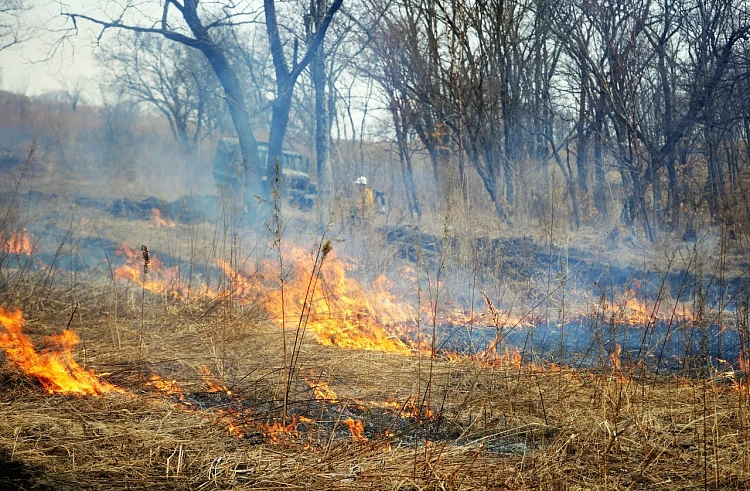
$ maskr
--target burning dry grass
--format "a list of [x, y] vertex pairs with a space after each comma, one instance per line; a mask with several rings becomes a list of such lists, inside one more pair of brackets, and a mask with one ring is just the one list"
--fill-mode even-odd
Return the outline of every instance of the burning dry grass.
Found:
[[[459, 357], [451, 360], [303, 344], [290, 399], [287, 431], [280, 431], [281, 383], [280, 330], [250, 320], [226, 306], [203, 318], [186, 317], [183, 312], [164, 313], [158, 306], [147, 309], [142, 328], [134, 318], [119, 319], [119, 346], [114, 339], [112, 321], [91, 311], [78, 328], [85, 343], [76, 347], [75, 356], [126, 392], [92, 397], [53, 396], [6, 361], [0, 370], [0, 446], [9, 458], [29, 468], [27, 487], [46, 485], [52, 489], [508, 489], [746, 489], [750, 484], [750, 399], [727, 374], [714, 374], [703, 379], [637, 377], [626, 367], [582, 371], [502, 364], [486, 365]], [[58, 329], [29, 321], [28, 331], [38, 344], [41, 332]], [[171, 393], [149, 382], [154, 375], [171, 384]]]
[[12, 232], [5, 242], [0, 239], [1, 248], [2, 252], [7, 254], [18, 255], [22, 254], [31, 255], [34, 249], [33, 236], [26, 230], [22, 231], [18, 231]]
[[[225, 274], [224, 289], [187, 288], [178, 273], [151, 254], [148, 277], [143, 272], [142, 250], [121, 249], [123, 266], [105, 294], [76, 290], [74, 297], [84, 299], [71, 326], [83, 341], [67, 347], [86, 373], [94, 373], [120, 391], [91, 398], [47, 393], [38, 381], [22, 374], [9, 359], [0, 366], [0, 460], [19, 462], [29, 471], [18, 485], [68, 489], [663, 489], [746, 489], [750, 484], [750, 391], [740, 375], [708, 373], [702, 378], [648, 377], [615, 356], [591, 371], [529, 365], [498, 336], [487, 356], [433, 358], [392, 335], [394, 326], [413, 325], [418, 313], [404, 308], [381, 278], [368, 291], [326, 262], [321, 283], [314, 285], [310, 264], [287, 263], [295, 272], [285, 284], [284, 312], [278, 310], [278, 274], [246, 270], [211, 260], [210, 264]], [[44, 336], [66, 331], [73, 301], [61, 296], [35, 305], [24, 330], [41, 353]], [[299, 348], [286, 414], [282, 416], [285, 372], [281, 326], [286, 319], [289, 336], [301, 316], [300, 306], [309, 308], [309, 334]], [[601, 317], [655, 316], [653, 307], [625, 302], [622, 308], [604, 305]], [[515, 325], [527, 319], [490, 309], [490, 325]], [[362, 344], [346, 344], [346, 333], [369, 335]], [[468, 322], [463, 311], [444, 316], [458, 325]], [[266, 301], [263, 310], [253, 303]]]

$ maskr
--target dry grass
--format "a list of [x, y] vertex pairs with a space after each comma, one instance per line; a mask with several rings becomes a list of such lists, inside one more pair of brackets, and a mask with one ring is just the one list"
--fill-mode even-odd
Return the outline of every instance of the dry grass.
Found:
[[[1, 296], [9, 307], [24, 306], [28, 332], [39, 346], [43, 335], [70, 327], [83, 339], [74, 354], [79, 363], [124, 389], [126, 393], [82, 398], [47, 394], [37, 382], [27, 379], [0, 354], [0, 489], [353, 489], [412, 490], [435, 489], [750, 489], [750, 392], [737, 389], [738, 377], [712, 372], [694, 378], [644, 375], [640, 366], [619, 376], [607, 365], [588, 370], [483, 365], [466, 357], [453, 360], [319, 346], [309, 334], [301, 346], [289, 392], [288, 412], [297, 424], [280, 438], [269, 429], [282, 419], [285, 371], [281, 331], [265, 320], [261, 309], [220, 299], [174, 301], [112, 279], [112, 269], [121, 262], [110, 255], [77, 277], [64, 267], [30, 267], [22, 274], [7, 270]], [[262, 241], [252, 243], [230, 224], [205, 223], [158, 230], [152, 223], [102, 217], [100, 210], [82, 208], [74, 239], [103, 239], [149, 245], [153, 257], [181, 258], [191, 266], [216, 268], [213, 257], [227, 257], [239, 270]], [[335, 248], [363, 250], [357, 267], [366, 276], [394, 269], [395, 255], [370, 226], [350, 231], [347, 242]], [[439, 295], [442, 306], [456, 301], [477, 274], [458, 262], [445, 270], [467, 280]], [[161, 392], [148, 380], [154, 374], [181, 387], [182, 396]], [[57, 243], [47, 246], [57, 260], [73, 260], [78, 252], [71, 240], [55, 254]], [[330, 385], [337, 400], [317, 400], [308, 382]], [[457, 216], [450, 222], [459, 236], [482, 218]], [[351, 435], [347, 420], [361, 421], [365, 438]], [[588, 250], [601, 251], [593, 230], [587, 232]], [[55, 224], [71, 210], [41, 213]], [[632, 262], [652, 262], [657, 254], [640, 253]], [[439, 237], [447, 220], [434, 220], [433, 231]], [[210, 380], [232, 392], [211, 392]], [[548, 241], [569, 239], [556, 231]], [[610, 251], [603, 263], [622, 251]], [[228, 425], [243, 431], [239, 439]]]
[[[749, 447], [750, 401], [726, 376], [700, 379], [670, 377], [618, 378], [608, 370], [577, 371], [485, 366], [473, 361], [434, 359], [432, 386], [427, 390], [429, 358], [337, 349], [305, 341], [290, 396], [290, 414], [311, 419], [275, 443], [262, 428], [279, 416], [282, 395], [280, 330], [224, 307], [204, 317], [184, 308], [165, 311], [161, 304], [146, 308], [144, 346], [138, 349], [140, 322], [135, 316], [120, 319], [118, 344], [113, 339], [111, 319], [102, 309], [88, 308], [76, 328], [84, 341], [77, 351], [77, 359], [127, 390], [127, 394], [79, 398], [46, 394], [37, 383], [26, 379], [5, 361], [0, 372], [0, 445], [7, 460], [23, 463], [28, 473], [22, 489], [368, 489], [745, 489], [750, 485]], [[156, 391], [144, 382], [150, 372], [178, 382], [188, 403]], [[30, 322], [26, 329], [37, 341], [42, 333], [63, 328], [68, 319], [61, 313]], [[216, 409], [244, 410], [244, 438], [235, 438], [227, 431], [227, 420]], [[217, 380], [232, 390], [232, 397], [210, 396], [199, 367], [207, 366]], [[338, 402], [315, 400], [306, 380], [326, 382], [338, 395]], [[406, 417], [409, 401], [423, 401], [428, 394], [432, 416]], [[344, 422], [347, 417], [362, 420], [367, 440], [352, 438]], [[397, 401], [401, 409], [383, 410], [383, 401]]]

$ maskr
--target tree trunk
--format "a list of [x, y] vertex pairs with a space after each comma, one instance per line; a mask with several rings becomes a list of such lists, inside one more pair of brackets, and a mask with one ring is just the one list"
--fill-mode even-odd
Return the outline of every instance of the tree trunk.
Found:
[[238, 137], [245, 175], [245, 181], [244, 186], [246, 194], [244, 200], [246, 204], [251, 204], [252, 193], [259, 191], [260, 174], [257, 147], [257, 143], [254, 137], [245, 103], [243, 92], [237, 75], [229, 63], [222, 49], [214, 42], [200, 20], [197, 14], [197, 0], [185, 2], [185, 6], [181, 12], [197, 41], [193, 46], [204, 54], [217, 77], [224, 91], [233, 124]]
[[[467, 140], [466, 154], [470, 162], [479, 175], [495, 207], [496, 212], [503, 222], [509, 223], [508, 213], [503, 207], [500, 197], [501, 192], [498, 188], [498, 175], [496, 170], [499, 164], [492, 160], [491, 153], [489, 158], [485, 158], [485, 164], [483, 165], [481, 156], [482, 152], [477, 148], [477, 144], [475, 141]], [[459, 165], [462, 165], [462, 159], [459, 159]], [[467, 178], [464, 171], [463, 179]]]
[[635, 212], [636, 216], [640, 216], [646, 237], [650, 242], [654, 242], [655, 238], [650, 221], [645, 199], [645, 186], [640, 176], [637, 171], [631, 170], [630, 174], [631, 174], [633, 189], [633, 197], [635, 208]]
[[396, 95], [392, 93], [390, 106], [395, 130], [400, 162], [402, 167], [402, 174], [407, 200], [409, 207], [410, 213], [415, 213], [419, 219], [422, 214], [421, 205], [417, 196], [413, 176], [413, 170], [408, 147], [408, 135], [409, 123], [404, 114], [405, 111], [403, 105], [396, 100]]
[[705, 193], [708, 198], [709, 207], [712, 219], [716, 220], [719, 219], [724, 199], [723, 173], [722, 164], [719, 159], [717, 148], [717, 138], [714, 131], [708, 128], [705, 131], [705, 136], [707, 157], [708, 175], [706, 181], [706, 186]]
[[596, 125], [594, 129], [594, 167], [595, 173], [594, 196], [594, 205], [601, 219], [607, 219], [608, 215], [606, 199], [606, 174], [603, 161], [603, 149], [604, 145], [603, 138], [604, 124], [603, 112], [600, 108], [596, 108]]
[[[275, 174], [275, 161], [282, 158], [283, 145], [291, 108], [294, 87], [299, 76], [312, 60], [318, 50], [322, 46], [324, 38], [333, 16], [342, 5], [343, 0], [335, 0], [315, 24], [315, 31], [309, 41], [305, 55], [298, 63], [298, 44], [295, 40], [291, 70], [287, 63], [283, 45], [279, 31], [274, 0], [264, 0], [264, 11], [266, 23], [266, 27], [276, 78], [277, 95], [273, 105], [268, 147], [266, 196], [269, 196], [270, 184]], [[319, 10], [323, 10], [325, 0], [320, 0]], [[309, 13], [317, 19], [318, 15], [314, 12]], [[314, 11], [317, 5], [313, 3], [311, 7]]]
[[[327, 79], [323, 46], [321, 45], [316, 52], [311, 62], [311, 76], [315, 94], [315, 112], [316, 124], [315, 133], [317, 176], [318, 181], [317, 192], [317, 204], [318, 222], [322, 227], [331, 220], [333, 179], [330, 161], [330, 136], [329, 107], [326, 95]], [[331, 93], [328, 97], [334, 97]]]
[[266, 196], [270, 196], [271, 184], [276, 176], [276, 168], [275, 163], [277, 159], [281, 161], [283, 149], [283, 144], [288, 124], [292, 101], [292, 95], [291, 92], [287, 94], [279, 94], [273, 104], [272, 111], [272, 116], [269, 136], [266, 175], [266, 183], [264, 191]]
[[582, 64], [581, 75], [581, 90], [579, 102], [579, 110], [577, 126], [577, 137], [576, 160], [578, 183], [578, 188], [588, 194], [588, 138], [586, 132], [586, 104], [588, 97], [586, 87], [587, 74], [585, 64]]

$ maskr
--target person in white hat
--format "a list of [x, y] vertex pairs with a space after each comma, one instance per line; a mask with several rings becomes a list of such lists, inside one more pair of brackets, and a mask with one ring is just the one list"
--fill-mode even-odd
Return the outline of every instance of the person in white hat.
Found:
[[355, 186], [358, 188], [358, 194], [355, 203], [351, 208], [351, 216], [362, 219], [367, 219], [371, 218], [375, 211], [375, 194], [372, 188], [367, 186], [367, 179], [365, 176], [361, 176], [354, 181]]

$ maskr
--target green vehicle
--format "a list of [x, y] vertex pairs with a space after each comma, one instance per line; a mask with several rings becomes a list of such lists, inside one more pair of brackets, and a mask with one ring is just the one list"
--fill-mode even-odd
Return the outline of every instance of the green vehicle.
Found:
[[[221, 138], [218, 143], [213, 165], [213, 174], [217, 186], [231, 191], [235, 197], [244, 196], [246, 200], [252, 198], [252, 190], [258, 189], [257, 183], [247, 182], [247, 176], [242, 165], [238, 138]], [[280, 162], [281, 174], [281, 191], [284, 198], [289, 200], [290, 204], [305, 211], [312, 210], [317, 189], [315, 183], [311, 182], [308, 172], [310, 162], [308, 158], [297, 152], [284, 151]], [[268, 144], [264, 142], [258, 142], [258, 152], [261, 165], [260, 174], [261, 183], [267, 182], [267, 166]]]

